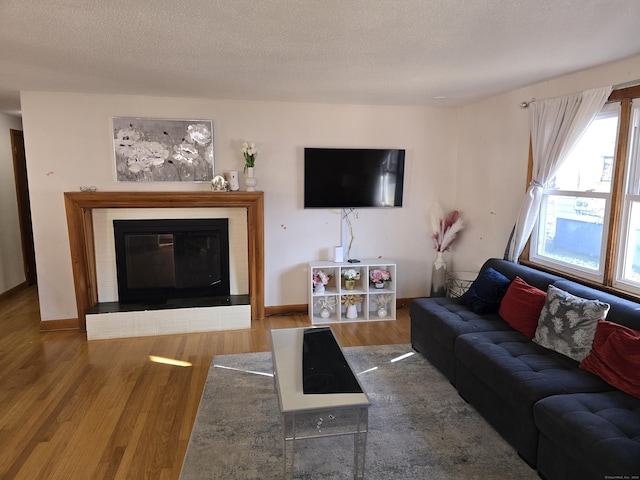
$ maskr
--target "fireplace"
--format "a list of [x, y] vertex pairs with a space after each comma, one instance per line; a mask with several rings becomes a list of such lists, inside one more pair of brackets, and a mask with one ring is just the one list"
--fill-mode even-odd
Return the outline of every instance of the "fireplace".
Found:
[[[264, 319], [264, 201], [262, 192], [204, 192], [65, 192], [64, 196], [67, 218], [78, 313], [78, 327], [86, 332], [89, 339], [199, 332], [251, 328], [251, 320]], [[168, 214], [163, 218], [177, 218], [169, 213], [184, 209], [201, 212], [219, 208], [241, 212], [245, 219], [241, 227], [245, 232], [246, 244], [243, 248], [247, 256], [246, 289], [236, 292], [234, 288], [234, 265], [239, 261], [230, 258], [232, 305], [215, 306], [201, 305], [184, 305], [176, 309], [160, 309], [155, 305], [140, 310], [88, 313], [101, 305], [98, 299], [97, 252], [93, 219], [100, 212], [128, 211], [138, 209], [153, 211], [160, 208]], [[234, 229], [230, 223], [230, 253], [234, 251], [237, 241], [232, 233]], [[113, 279], [113, 299], [105, 299], [101, 302], [112, 303], [117, 298], [115, 273]], [[248, 298], [240, 304], [234, 304], [234, 293]], [[204, 214], [197, 217], [219, 218], [223, 216]]]
[[163, 303], [170, 299], [202, 297], [217, 297], [216, 304], [230, 304], [229, 246], [228, 219], [197, 218], [199, 219], [165, 219], [113, 220], [115, 242], [118, 295], [120, 303]]

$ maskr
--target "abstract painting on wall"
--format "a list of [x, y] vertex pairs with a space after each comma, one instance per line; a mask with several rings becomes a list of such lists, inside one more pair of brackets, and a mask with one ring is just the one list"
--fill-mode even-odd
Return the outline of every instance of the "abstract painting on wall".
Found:
[[136, 182], [153, 182], [158, 181], [181, 182], [210, 182], [213, 177], [214, 167], [214, 153], [213, 122], [209, 120], [179, 120], [129, 117], [113, 117], [113, 132], [116, 172], [117, 181]]

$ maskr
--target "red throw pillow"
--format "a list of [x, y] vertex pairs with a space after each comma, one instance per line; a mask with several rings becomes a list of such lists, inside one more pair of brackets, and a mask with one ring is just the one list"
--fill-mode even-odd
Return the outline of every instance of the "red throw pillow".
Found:
[[640, 332], [618, 324], [604, 320], [599, 320], [591, 352], [580, 364], [581, 368], [597, 375], [611, 385], [631, 395], [640, 398], [640, 349]]
[[546, 296], [546, 292], [539, 289], [528, 284], [520, 277], [516, 277], [511, 283], [504, 297], [501, 302], [498, 313], [513, 329], [522, 333], [530, 339], [534, 337], [538, 324], [540, 313], [545, 304]]

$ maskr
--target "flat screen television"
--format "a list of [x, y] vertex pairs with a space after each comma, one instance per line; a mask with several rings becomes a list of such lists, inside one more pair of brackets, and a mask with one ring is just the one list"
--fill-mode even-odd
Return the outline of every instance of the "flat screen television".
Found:
[[359, 149], [337, 148], [304, 148], [304, 208], [364, 208], [401, 207], [403, 199], [403, 186], [405, 151], [401, 149]]

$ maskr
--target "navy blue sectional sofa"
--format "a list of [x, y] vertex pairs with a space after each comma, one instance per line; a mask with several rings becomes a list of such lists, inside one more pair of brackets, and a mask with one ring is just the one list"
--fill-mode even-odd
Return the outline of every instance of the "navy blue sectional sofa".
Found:
[[[528, 464], [537, 469], [540, 477], [548, 480], [624, 478], [640, 475], [640, 398], [621, 391], [594, 374], [579, 367], [579, 361], [540, 345], [513, 328], [496, 313], [479, 315], [456, 298], [420, 298], [410, 304], [412, 346], [445, 375], [458, 391], [515, 449]], [[513, 280], [518, 276], [530, 285], [545, 292], [550, 284], [585, 299], [597, 299], [610, 305], [606, 320], [640, 331], [640, 304], [540, 271], [500, 259], [490, 259], [483, 265], [481, 273], [490, 268]]]

